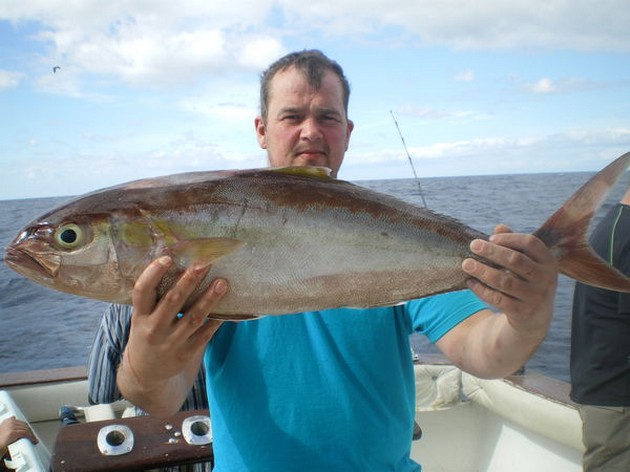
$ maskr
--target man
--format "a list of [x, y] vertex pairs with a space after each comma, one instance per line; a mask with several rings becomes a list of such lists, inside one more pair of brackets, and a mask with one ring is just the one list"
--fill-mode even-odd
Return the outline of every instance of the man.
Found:
[[[217, 280], [180, 321], [175, 318], [186, 298], [208, 272], [208, 267], [192, 266], [160, 301], [156, 302], [156, 287], [172, 262], [167, 256], [154, 261], [137, 281], [133, 293], [134, 312], [130, 337], [118, 375], [119, 390], [129, 399], [154, 414], [165, 415], [175, 412], [185, 397], [203, 357], [205, 364], [213, 430], [216, 471], [421, 470], [409, 457], [414, 415], [414, 379], [408, 339], [413, 330], [426, 334], [456, 365], [480, 377], [501, 377], [518, 369], [542, 341], [550, 323], [557, 276], [556, 261], [543, 243], [531, 235], [511, 234], [504, 227], [488, 241], [472, 241], [472, 251], [504, 269], [498, 269], [470, 259], [462, 267], [472, 277], [468, 287], [481, 299], [504, 311], [495, 315], [468, 290], [408, 302], [400, 306], [366, 310], [338, 309], [302, 314], [269, 317], [242, 323], [203, 321], [228, 288], [227, 280]], [[340, 66], [316, 50], [286, 55], [267, 70], [261, 79], [261, 114], [254, 122], [259, 145], [267, 151], [270, 166], [323, 165], [338, 173], [354, 125], [348, 118], [349, 85]]]
[[[630, 471], [630, 294], [611, 291], [576, 283], [574, 294], [571, 347], [571, 398], [578, 404], [583, 423], [583, 440], [585, 447], [583, 464], [585, 472]], [[593, 230], [590, 242], [594, 250], [602, 257], [625, 274], [630, 275], [630, 189]]]

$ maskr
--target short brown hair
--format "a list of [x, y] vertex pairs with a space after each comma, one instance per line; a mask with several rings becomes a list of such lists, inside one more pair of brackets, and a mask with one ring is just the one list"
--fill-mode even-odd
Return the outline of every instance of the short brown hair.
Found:
[[349, 103], [350, 89], [350, 85], [340, 65], [336, 62], [330, 59], [319, 50], [304, 50], [297, 52], [289, 53], [272, 64], [261, 74], [260, 97], [260, 112], [263, 120], [266, 120], [268, 111], [269, 91], [270, 82], [277, 73], [286, 70], [291, 67], [295, 67], [298, 71], [302, 72], [311, 87], [317, 90], [320, 88], [323, 75], [326, 70], [330, 70], [338, 76], [342, 85], [343, 93], [344, 110], [347, 116]]

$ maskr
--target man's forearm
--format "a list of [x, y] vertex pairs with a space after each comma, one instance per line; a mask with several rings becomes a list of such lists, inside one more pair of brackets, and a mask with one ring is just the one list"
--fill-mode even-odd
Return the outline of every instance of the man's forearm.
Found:
[[187, 396], [192, 384], [188, 385], [188, 376], [183, 372], [173, 377], [166, 379], [150, 379], [143, 377], [134, 369], [129, 356], [125, 355], [117, 371], [117, 385], [124, 398], [150, 414], [164, 417], [172, 415], [179, 411]]
[[509, 322], [505, 314], [494, 314], [475, 327], [476, 335], [469, 336], [469, 342], [473, 344], [469, 348], [473, 354], [470, 358], [472, 365], [466, 370], [480, 377], [487, 378], [500, 378], [510, 375], [522, 367], [541, 344], [545, 336], [546, 330], [544, 329], [533, 331], [516, 330]]
[[546, 330], [542, 327], [535, 330], [516, 330], [509, 322], [505, 314], [494, 314], [487, 309], [472, 316], [454, 328], [437, 343], [447, 357], [463, 370], [473, 375], [483, 378], [500, 378], [511, 374], [521, 367], [538, 347], [544, 338]]

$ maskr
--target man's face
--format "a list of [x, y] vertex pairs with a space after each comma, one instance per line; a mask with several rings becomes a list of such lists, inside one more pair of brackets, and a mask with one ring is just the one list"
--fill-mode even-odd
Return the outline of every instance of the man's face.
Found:
[[332, 71], [326, 71], [319, 90], [313, 90], [300, 72], [292, 67], [276, 74], [271, 81], [269, 91], [268, 116], [266, 122], [260, 116], [255, 119], [257, 138], [260, 146], [267, 150], [269, 163], [271, 167], [294, 166], [328, 166], [336, 176], [348, 146], [353, 123], [346, 118], [343, 102], [343, 92], [340, 80]]

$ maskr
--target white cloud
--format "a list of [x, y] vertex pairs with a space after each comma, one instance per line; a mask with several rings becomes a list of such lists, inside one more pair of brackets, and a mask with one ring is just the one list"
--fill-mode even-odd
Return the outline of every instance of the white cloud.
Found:
[[215, 99], [210, 98], [190, 97], [179, 102], [179, 107], [184, 110], [193, 113], [207, 116], [234, 123], [252, 122], [257, 113], [257, 108], [248, 106], [243, 103], [226, 101], [219, 102]]
[[241, 83], [222, 81], [224, 82], [215, 81], [209, 86], [200, 91], [185, 96], [177, 101], [177, 107], [189, 113], [214, 120], [218, 123], [225, 124], [230, 123], [231, 127], [241, 127], [243, 123], [247, 123], [249, 132], [258, 110], [258, 88], [249, 81]]
[[59, 57], [58, 61], [86, 73], [110, 76], [129, 84], [158, 86], [196, 82], [201, 78], [230, 72], [236, 65], [243, 69], [256, 69], [278, 55], [282, 49], [277, 40], [269, 37], [241, 35], [237, 38], [228, 29], [202, 27], [196, 28], [182, 25], [167, 31], [148, 25], [135, 22], [116, 23], [108, 34], [79, 31], [49, 31], [39, 36], [55, 45], [55, 54]]
[[23, 77], [23, 74], [13, 71], [4, 70], [0, 70], [0, 90], [14, 88], [18, 86], [20, 82]]
[[[522, 169], [517, 167], [505, 167], [503, 171], [519, 172], [525, 170], [546, 168], [552, 164], [563, 170], [574, 170], [579, 167], [577, 161], [609, 161], [627, 151], [630, 146], [630, 129], [622, 128], [608, 129], [576, 129], [565, 132], [538, 136], [534, 135], [513, 138], [489, 136], [466, 140], [438, 142], [427, 146], [411, 146], [408, 150], [414, 161], [431, 162], [438, 165], [442, 162], [459, 162], [456, 166], [445, 164], [440, 165], [440, 172], [433, 175], [453, 175], [454, 169], [465, 175], [471, 169], [458, 165], [465, 159], [474, 157], [481, 170], [472, 173], [497, 173], [500, 169], [496, 167], [498, 162], [503, 162], [511, 156], [528, 157], [523, 161], [526, 167]], [[405, 153], [401, 151], [399, 147], [355, 152], [351, 146], [349, 153], [350, 159], [354, 163], [360, 163], [359, 167], [369, 164], [373, 166], [391, 164], [396, 161], [403, 162], [407, 160]], [[552, 162], [545, 162], [549, 156], [563, 156], [566, 152], [571, 157]]]
[[7, 19], [18, 25], [21, 21], [40, 22], [42, 31], [35, 38], [48, 46], [48, 60], [79, 73], [110, 77], [128, 84], [158, 86], [195, 82], [209, 75], [229, 72], [235, 69], [257, 70], [284, 51], [275, 35], [262, 31], [269, 6], [264, 2], [246, 2], [239, 0], [228, 2], [186, 0], [182, 2], [155, 1], [148, 3], [115, 1], [104, 3], [92, 0], [70, 3], [50, 0], [34, 2], [7, 2], [0, 4], [0, 20]]
[[520, 86], [527, 91], [536, 94], [548, 94], [572, 92], [580, 92], [590, 90], [604, 89], [627, 86], [628, 81], [623, 79], [619, 80], [598, 81], [586, 80], [581, 78], [569, 77], [554, 79], [548, 77], [544, 77], [532, 82], [524, 82]]
[[552, 80], [548, 78], [542, 78], [536, 82], [526, 85], [526, 89], [534, 93], [541, 94], [553, 93], [558, 91], [558, 87], [554, 84]]
[[408, 105], [399, 108], [398, 110], [401, 114], [427, 120], [461, 120], [465, 119], [469, 120], [486, 118], [486, 115], [477, 112], [465, 110], [458, 110], [454, 111], [443, 109], [438, 109], [428, 106], [420, 107], [412, 105]]
[[508, 2], [500, 0], [489, 0], [472, 2], [467, 0], [392, 0], [387, 2], [380, 0], [327, 0], [305, 3], [300, 0], [286, 0], [281, 3], [290, 14], [296, 28], [314, 24], [335, 34], [365, 34], [379, 28], [392, 27], [398, 28], [431, 44], [441, 44], [457, 49], [498, 49], [538, 47], [585, 51], [630, 51], [630, 30], [626, 27], [630, 20], [630, 11], [625, 0], [604, 0], [596, 4], [585, 0], [566, 2], [542, 0], [515, 0]]
[[475, 79], [475, 75], [473, 71], [471, 70], [466, 70], [456, 74], [455, 79], [457, 81], [472, 81]]
[[[603, 0], [596, 5], [589, 1], [553, 2], [546, 0], [483, 1], [447, 0], [437, 2], [425, 0], [326, 0], [305, 3], [301, 0], [232, 0], [228, 2], [195, 0], [139, 2], [87, 0], [69, 3], [64, 0], [5, 0], [0, 5], [0, 17], [17, 25], [21, 22], [39, 22], [42, 30], [37, 38], [49, 46], [47, 59], [81, 73], [104, 75], [126, 83], [158, 86], [195, 82], [211, 74], [223, 74], [237, 69], [260, 70], [285, 51], [285, 44], [292, 37], [305, 37], [316, 32], [324, 37], [332, 35], [375, 37], [382, 32], [421, 43], [439, 44], [456, 49], [548, 48], [584, 51], [630, 51], [630, 11], [625, 0]], [[466, 71], [457, 76], [456, 80], [473, 80], [474, 72]]]
[[238, 59], [240, 64], [250, 69], [263, 70], [271, 63], [278, 58], [282, 56], [286, 52], [282, 45], [277, 38], [265, 37], [259, 38], [252, 38], [242, 46]]

